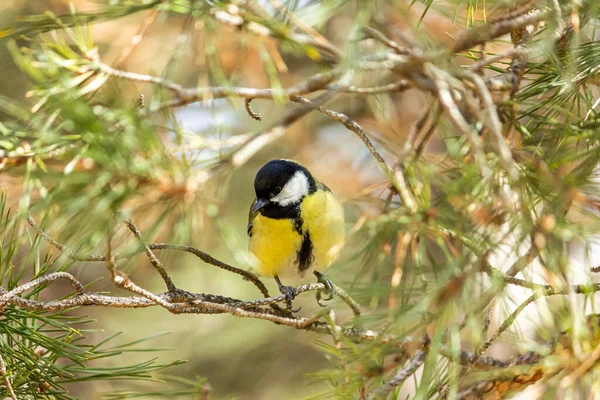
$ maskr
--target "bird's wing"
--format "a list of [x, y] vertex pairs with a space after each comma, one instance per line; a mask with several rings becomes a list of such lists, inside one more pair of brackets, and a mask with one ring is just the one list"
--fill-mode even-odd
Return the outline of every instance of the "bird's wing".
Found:
[[257, 213], [256, 213], [252, 211], [257, 201], [255, 198], [254, 200], [250, 206], [249, 210], [248, 219], [247, 233], [251, 238], [252, 234], [252, 223]]

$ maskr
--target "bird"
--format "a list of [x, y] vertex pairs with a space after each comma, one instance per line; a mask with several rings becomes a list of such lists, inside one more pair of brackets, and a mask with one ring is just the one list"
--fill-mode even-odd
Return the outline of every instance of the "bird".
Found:
[[[287, 308], [293, 312], [292, 301], [297, 294], [293, 286], [285, 286], [281, 281], [280, 276], [303, 276], [310, 271], [317, 277], [318, 282], [325, 285], [328, 296], [322, 300], [332, 300], [334, 291], [332, 282], [320, 272], [330, 266], [338, 257], [345, 240], [343, 207], [326, 185], [316, 180], [306, 167], [294, 161], [286, 159], [276, 159], [268, 162], [258, 170], [254, 182], [255, 198], [250, 208], [248, 223], [249, 249], [257, 261], [258, 275], [274, 278], [280, 291], [285, 297]], [[317, 303], [322, 306], [321, 291], [317, 291]]]

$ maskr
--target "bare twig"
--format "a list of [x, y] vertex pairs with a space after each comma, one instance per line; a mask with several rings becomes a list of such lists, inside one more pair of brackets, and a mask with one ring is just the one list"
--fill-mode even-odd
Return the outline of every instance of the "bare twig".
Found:
[[246, 98], [245, 101], [245, 108], [250, 117], [255, 120], [260, 121], [262, 120], [262, 117], [260, 113], [257, 113], [253, 111], [250, 104], [252, 100], [251, 98]]
[[[267, 130], [260, 134], [253, 136], [245, 143], [226, 157], [222, 159], [220, 166], [224, 164], [238, 167], [246, 163], [255, 154], [267, 145], [278, 139], [284, 135], [287, 127], [300, 119], [323, 104], [331, 100], [337, 93], [339, 86], [335, 86], [334, 89], [329, 90], [308, 103], [302, 104], [301, 106], [290, 109], [275, 123]], [[293, 95], [289, 97], [295, 98]]]
[[90, 54], [90, 58], [94, 61], [98, 70], [107, 75], [113, 77], [143, 83], [151, 83], [162, 87], [172, 92], [176, 95], [178, 95], [185, 89], [180, 85], [159, 77], [121, 70], [114, 68], [100, 61], [96, 54]]
[[[363, 142], [376, 161], [379, 167], [386, 176], [391, 176], [392, 170], [376, 149], [366, 133], [358, 123], [346, 115], [329, 109], [322, 106], [317, 106], [316, 109], [320, 112], [334, 119], [356, 134]], [[308, 99], [297, 96], [293, 96], [290, 100], [305, 104], [314, 104]]]
[[495, 106], [492, 99], [491, 95], [488, 90], [483, 79], [479, 76], [471, 72], [467, 72], [467, 76], [472, 80], [479, 93], [479, 97], [485, 106], [489, 119], [489, 123], [487, 124], [497, 142], [501, 162], [512, 182], [515, 182], [518, 178], [518, 173], [512, 159], [512, 154], [502, 134], [502, 126]]
[[513, 324], [519, 314], [530, 304], [534, 302], [538, 298], [542, 297], [542, 293], [532, 295], [519, 305], [504, 321], [492, 336], [476, 351], [474, 355], [475, 359], [479, 358], [496, 340], [501, 334]]
[[172, 310], [172, 304], [160, 297], [138, 286], [128, 277], [117, 269], [115, 259], [112, 253], [112, 246], [111, 242], [112, 236], [110, 233], [107, 237], [106, 267], [109, 272], [111, 279], [116, 286], [132, 292], [150, 300], [155, 303], [162, 306], [167, 309]]
[[96, 53], [87, 55], [93, 62], [93, 66], [99, 71], [112, 77], [138, 82], [154, 84], [173, 92], [174, 98], [158, 105], [159, 109], [179, 107], [209, 98], [214, 99], [229, 97], [239, 97], [249, 99], [261, 98], [268, 99], [279, 97], [286, 97], [316, 92], [323, 89], [339, 75], [339, 71], [333, 70], [323, 73], [319, 73], [314, 75], [298, 85], [284, 89], [262, 89], [243, 87], [214, 86], [195, 88], [185, 88], [178, 84], [160, 77], [121, 70], [114, 68], [102, 62]]
[[164, 243], [152, 243], [147, 246], [152, 250], [168, 249], [184, 251], [193, 254], [206, 263], [241, 276], [246, 280], [252, 282], [261, 292], [265, 297], [269, 297], [269, 293], [267, 289], [257, 276], [251, 272], [227, 264], [191, 246], [180, 245]]
[[9, 374], [8, 373], [6, 367], [6, 365], [1, 353], [0, 354], [0, 374], [1, 372], [6, 387], [8, 392], [12, 399], [13, 400], [18, 400], [11, 383]]
[[64, 245], [54, 240], [41, 229], [35, 222], [31, 216], [28, 216], [28, 222], [33, 229], [45, 240], [54, 247], [60, 251], [66, 253], [68, 257], [76, 261], [104, 261], [106, 260], [105, 256], [96, 255], [92, 255], [86, 256], [79, 255], [71, 251]]
[[13, 298], [21, 294], [26, 291], [47, 283], [60, 279], [65, 279], [69, 281], [76, 291], [80, 294], [84, 294], [84, 289], [83, 285], [70, 274], [66, 272], [55, 272], [35, 279], [6, 292], [0, 296], [0, 305], [4, 306], [7, 303]]
[[[182, 302], [179, 293], [167, 293], [155, 295], [137, 286], [121, 272], [117, 270], [110, 250], [107, 250], [107, 267], [116, 285], [139, 295], [131, 297], [119, 297], [103, 295], [97, 293], [80, 291], [76, 296], [63, 299], [44, 302], [21, 298], [18, 294], [41, 284], [61, 278], [68, 278], [76, 287], [84, 288], [82, 284], [69, 274], [63, 272], [46, 275], [3, 294], [0, 299], [4, 304], [12, 304], [25, 309], [35, 311], [58, 311], [65, 310], [80, 306], [97, 306], [123, 308], [145, 308], [159, 305], [176, 314], [184, 313], [203, 314], [226, 313], [241, 317], [262, 319], [300, 329], [306, 329], [324, 332], [325, 329], [318, 328], [319, 323], [314, 326], [318, 318], [292, 318], [275, 314], [277, 310], [260, 307], [286, 301], [283, 295], [264, 299], [245, 302], [240, 300], [207, 294], [187, 294]], [[360, 312], [359, 306], [340, 288], [334, 287], [335, 293], [350, 306], [357, 316]], [[296, 287], [297, 293], [326, 289], [323, 284], [318, 284], [303, 285]], [[346, 335], [352, 337], [373, 336], [367, 331], [358, 331], [346, 328]]]
[[402, 92], [408, 89], [412, 86], [411, 82], [406, 80], [400, 80], [398, 81], [379, 86], [367, 87], [359, 87], [351, 85], [340, 89], [340, 92], [360, 94], [367, 95], [373, 94], [392, 93]]
[[522, 48], [511, 48], [504, 51], [489, 57], [483, 59], [474, 64], [468, 66], [468, 68], [473, 71], [476, 72], [480, 71], [487, 66], [507, 58], [512, 58], [519, 55], [524, 55], [527, 51]]
[[169, 275], [165, 271], [164, 267], [160, 261], [154, 254], [147, 244], [142, 240], [140, 232], [131, 219], [127, 217], [124, 213], [120, 212], [121, 217], [123, 218], [125, 223], [134, 235], [140, 242], [143, 246], [148, 257], [151, 263], [159, 274], [160, 274], [166, 285], [168, 291], [176, 291], [176, 287]]
[[396, 375], [382, 386], [368, 396], [367, 399], [374, 399], [385, 395], [390, 392], [395, 388], [399, 386], [410, 377], [415, 374], [418, 369], [425, 361], [427, 354], [426, 350], [419, 350], [410, 362], [403, 368], [396, 373]]
[[457, 40], [454, 46], [450, 51], [452, 53], [457, 53], [477, 46], [490, 41], [504, 35], [546, 19], [551, 15], [551, 11], [546, 10], [536, 13], [529, 13], [509, 19], [503, 19], [498, 21], [487, 23], [467, 31]]
[[160, 104], [159, 109], [179, 107], [208, 98], [214, 99], [226, 97], [239, 97], [253, 99], [261, 98], [264, 99], [270, 99], [278, 97], [286, 97], [311, 93], [316, 92], [323, 89], [338, 76], [338, 71], [329, 71], [329, 72], [317, 74], [305, 81], [295, 86], [284, 89], [259, 89], [243, 87], [220, 87], [214, 86], [201, 88], [185, 89], [181, 88], [176, 94], [175, 98]]
[[[151, 250], [172, 249], [192, 253], [206, 263], [236, 274], [241, 275], [244, 279], [253, 283], [261, 292], [265, 297], [269, 297], [269, 293], [267, 289], [257, 276], [252, 273], [230, 265], [218, 260], [204, 252], [191, 246], [162, 243], [153, 243], [146, 246]], [[50, 244], [60, 251], [65, 253], [70, 258], [76, 261], [89, 262], [105, 262], [107, 259], [105, 255], [81, 255], [71, 251], [64, 245], [54, 240], [37, 225], [30, 215], [28, 221], [32, 228]], [[144, 250], [141, 249], [133, 252], [122, 254], [114, 254], [115, 260], [130, 258]]]
[[484, 178], [490, 176], [490, 170], [485, 161], [485, 156], [482, 148], [481, 139], [473, 129], [469, 125], [453, 98], [451, 91], [450, 86], [445, 78], [446, 72], [428, 63], [427, 67], [434, 79], [437, 89], [437, 94], [442, 107], [456, 128], [467, 137], [471, 145], [473, 154], [481, 174]]
[[379, 41], [394, 51], [399, 54], [409, 54], [412, 52], [406, 48], [401, 46], [394, 41], [390, 39], [377, 29], [370, 27], [364, 27], [363, 29], [366, 35], [366, 36], [370, 37]]
[[[149, 258], [154, 260], [157, 264], [167, 277], [172, 286], [168, 292], [175, 293], [179, 291], [173, 284], [157, 257], [150, 250], [158, 250], [167, 249], [183, 251], [191, 253], [207, 263], [237, 274], [241, 275], [246, 279], [252, 281], [261, 291], [266, 299], [244, 302], [234, 299], [220, 298], [233, 303], [242, 308], [251, 308], [278, 303], [285, 301], [285, 296], [281, 295], [274, 297], [270, 297], [268, 291], [264, 285], [254, 274], [226, 264], [193, 247], [189, 246], [160, 243], [143, 244]], [[116, 269], [115, 263], [117, 258], [112, 252], [111, 244], [107, 243], [107, 256], [79, 256], [72, 254], [77, 260], [98, 261], [105, 261], [113, 281], [118, 286], [131, 291], [155, 302], [172, 311], [171, 305], [166, 303], [161, 297], [148, 292], [134, 284], [126, 275]], [[50, 280], [61, 278], [69, 279], [79, 292], [83, 292], [83, 286], [69, 274], [62, 272], [49, 275], [42, 280], [42, 278], [22, 286], [0, 297], [0, 303], [4, 297], [8, 298]], [[360, 306], [342, 289], [334, 285], [334, 293], [347, 304], [356, 316], [360, 315]], [[296, 293], [300, 294], [306, 291], [323, 290], [326, 286], [320, 284], [303, 285], [296, 288]], [[38, 227], [36, 231], [47, 241], [62, 251], [66, 251], [66, 247], [52, 239]], [[126, 224], [136, 237], [141, 240], [141, 234], [133, 222], [125, 217]], [[33, 228], [37, 227], [33, 219], [28, 217]], [[133, 254], [122, 255], [121, 258], [129, 257]]]

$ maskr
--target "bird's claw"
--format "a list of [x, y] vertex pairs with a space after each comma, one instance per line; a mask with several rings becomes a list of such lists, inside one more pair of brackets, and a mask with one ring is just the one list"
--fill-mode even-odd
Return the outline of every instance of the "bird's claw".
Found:
[[296, 297], [296, 293], [295, 289], [291, 286], [280, 286], [280, 291], [285, 297], [287, 309], [293, 313], [297, 313], [301, 310], [301, 306], [297, 309], [293, 309], [292, 306], [292, 300]]
[[326, 304], [323, 304], [321, 301], [321, 296], [322, 290], [318, 290], [316, 293], [316, 300], [318, 305], [322, 307], [326, 307]]
[[[334, 297], [334, 287], [332, 282], [323, 275], [317, 274], [318, 282], [323, 284], [327, 288], [324, 290], [321, 289], [317, 291], [316, 296], [317, 303], [322, 307], [325, 307], [325, 304], [322, 303], [321, 300], [326, 301], [331, 301]], [[322, 292], [327, 292], [328, 297], [324, 298], [321, 297]]]

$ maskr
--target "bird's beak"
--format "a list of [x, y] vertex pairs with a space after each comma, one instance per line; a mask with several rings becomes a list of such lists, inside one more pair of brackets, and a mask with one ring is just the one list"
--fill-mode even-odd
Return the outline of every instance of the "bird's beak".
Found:
[[253, 208], [253, 213], [255, 213], [259, 211], [261, 209], [270, 204], [271, 204], [271, 201], [269, 200], [257, 199], [256, 203]]

